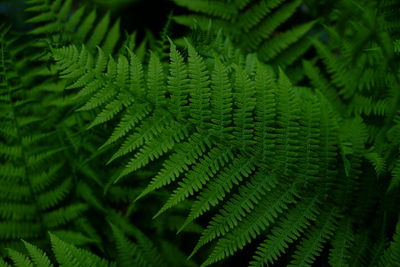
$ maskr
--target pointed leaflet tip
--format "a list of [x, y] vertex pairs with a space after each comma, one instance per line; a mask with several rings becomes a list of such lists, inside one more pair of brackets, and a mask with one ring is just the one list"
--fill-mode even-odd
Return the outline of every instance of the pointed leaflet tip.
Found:
[[195, 247], [187, 258], [188, 259], [190, 259], [197, 253], [201, 246], [198, 245], [200, 244], [196, 244], [196, 246]]
[[194, 220], [192, 219], [186, 218], [186, 219], [182, 225], [181, 225], [176, 234], [180, 234], [184, 229], [186, 227]]
[[168, 205], [166, 204], [151, 218], [154, 219], [155, 219], [160, 215], [170, 208], [171, 207], [166, 206]]

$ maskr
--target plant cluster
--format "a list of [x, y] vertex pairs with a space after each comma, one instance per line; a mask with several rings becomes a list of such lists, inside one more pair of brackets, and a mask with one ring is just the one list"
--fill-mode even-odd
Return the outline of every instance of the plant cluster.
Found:
[[[398, 206], [400, 185], [400, 4], [393, 0], [341, 0], [337, 1], [285, 0], [168, 0], [172, 13], [166, 18], [163, 30], [159, 32], [136, 25], [133, 32], [124, 29], [125, 19], [117, 17], [130, 1], [26, 0], [25, 4], [26, 28], [17, 30], [11, 24], [0, 27], [0, 266], [277, 266], [400, 266], [400, 210]], [[132, 9], [145, 1], [130, 2]]]

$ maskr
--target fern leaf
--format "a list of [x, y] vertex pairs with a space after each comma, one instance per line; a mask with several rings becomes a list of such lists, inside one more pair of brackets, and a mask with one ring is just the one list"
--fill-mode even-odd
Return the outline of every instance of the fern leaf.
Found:
[[31, 244], [27, 242], [23, 241], [24, 244], [29, 254], [32, 259], [32, 261], [36, 266], [51, 267], [53, 266], [50, 261], [46, 254], [40, 249]]
[[237, 66], [236, 65], [235, 79], [235, 83], [233, 95], [235, 106], [237, 107], [233, 112], [233, 120], [235, 126], [233, 132], [234, 137], [237, 141], [237, 143], [241, 149], [245, 149], [250, 147], [253, 143], [253, 135], [254, 131], [253, 126], [254, 121], [253, 116], [253, 112], [256, 105], [255, 94], [255, 86], [254, 82], [250, 79], [248, 75], [244, 70]]
[[150, 57], [149, 65], [148, 70], [147, 84], [148, 88], [148, 99], [157, 107], [163, 106], [165, 103], [165, 99], [166, 89], [164, 71], [160, 61], [156, 54], [152, 53]]
[[315, 226], [310, 229], [303, 240], [298, 244], [297, 249], [289, 266], [312, 266], [312, 264], [315, 260], [318, 255], [322, 252], [323, 247], [323, 243], [327, 241], [327, 239], [333, 235], [335, 228], [335, 220], [337, 216], [337, 212], [334, 208], [325, 212], [321, 213], [319, 217], [320, 217]]
[[188, 50], [189, 56], [188, 61], [189, 65], [188, 68], [188, 72], [190, 80], [189, 86], [190, 90], [190, 104], [189, 106], [193, 123], [196, 124], [199, 129], [202, 129], [204, 124], [210, 119], [210, 112], [209, 108], [210, 104], [210, 87], [209, 89], [210, 80], [206, 65], [202, 58], [195, 50], [191, 45], [188, 45]]
[[31, 261], [28, 257], [21, 253], [11, 249], [9, 249], [8, 252], [9, 255], [11, 259], [12, 259], [16, 266], [25, 267], [34, 267], [33, 263]]
[[[243, 41], [242, 46], [250, 50], [254, 50], [260, 45], [262, 41], [269, 37], [276, 29], [279, 26], [286, 20], [292, 16], [302, 1], [294, 1], [286, 5], [286, 4], [281, 7], [276, 11], [267, 19], [266, 19], [260, 23], [256, 21], [252, 23], [242, 23], [247, 26], [244, 30], [246, 31], [246, 28], [252, 27], [252, 25], [257, 25], [256, 30], [252, 30], [246, 37]], [[282, 2], [282, 0], [274, 1], [266, 2], [260, 1], [260, 5], [264, 5], [269, 9], [274, 6], [278, 2]], [[254, 14], [250, 13], [250, 19], [254, 20], [258, 19], [256, 15], [254, 18]], [[255, 12], [260, 12], [261, 9], [254, 7]], [[261, 14], [262, 18], [266, 14]], [[240, 20], [246, 16], [244, 15], [243, 17], [239, 18]]]
[[143, 252], [140, 249], [136, 244], [132, 242], [126, 237], [124, 235], [118, 228], [112, 225], [113, 234], [115, 239], [117, 251], [118, 252], [117, 257], [117, 262], [118, 266], [126, 267], [133, 266], [152, 266], [152, 262], [148, 262], [148, 260], [145, 255], [142, 255]]
[[254, 132], [255, 145], [258, 147], [254, 149], [257, 152], [261, 162], [271, 161], [274, 157], [274, 148], [275, 138], [274, 133], [276, 112], [276, 89], [277, 87], [274, 74], [271, 68], [258, 64], [255, 80], [256, 88], [256, 98]]
[[87, 43], [87, 46], [91, 48], [94, 48], [100, 45], [101, 42], [104, 38], [109, 26], [110, 20], [110, 15], [108, 12], [95, 27], [91, 36]]
[[120, 157], [129, 153], [141, 146], [146, 141], [152, 140], [156, 135], [161, 133], [168, 122], [168, 114], [159, 114], [155, 113], [152, 117], [146, 118], [135, 132], [126, 138], [126, 139], [119, 149], [111, 158], [108, 163], [109, 163]]
[[132, 52], [133, 51], [128, 50], [129, 56], [129, 74], [130, 72], [129, 88], [131, 92], [139, 96], [144, 96], [145, 91], [144, 84], [144, 78], [143, 67], [141, 62], [138, 56]]
[[278, 55], [278, 54], [289, 46], [297, 41], [305, 35], [313, 26], [316, 22], [309, 22], [291, 29], [264, 43], [259, 49], [258, 55], [262, 60], [266, 61], [270, 60]]
[[195, 165], [185, 176], [177, 189], [172, 193], [170, 197], [162, 208], [157, 213], [154, 217], [156, 217], [163, 212], [172, 207], [178, 204], [178, 203], [201, 189], [204, 184], [206, 184], [210, 177], [216, 174], [219, 169], [223, 167], [233, 156], [230, 149], [224, 149], [214, 148]]
[[92, 27], [96, 19], [97, 15], [97, 14], [96, 10], [92, 10], [94, 11], [91, 11], [81, 23], [81, 24], [76, 34], [76, 38], [79, 40], [80, 40], [84, 41]]
[[350, 250], [353, 240], [351, 225], [349, 219], [342, 219], [338, 226], [337, 233], [335, 238], [332, 242], [333, 247], [330, 252], [329, 263], [333, 266], [349, 266], [350, 254]]
[[102, 259], [95, 255], [86, 251], [79, 249], [63, 241], [54, 235], [50, 233], [50, 237], [52, 244], [52, 248], [54, 252], [55, 256], [57, 260], [60, 264], [60, 266], [77, 266], [81, 267], [88, 266], [97, 266], [102, 267], [102, 266], [106, 267], [116, 265], [110, 264], [107, 260]]
[[115, 49], [118, 43], [118, 40], [120, 40], [120, 20], [118, 19], [109, 30], [106, 35], [101, 47], [103, 51], [105, 51], [106, 54], [112, 54], [112, 53]]
[[171, 94], [171, 113], [175, 114], [178, 121], [181, 120], [187, 116], [188, 110], [186, 105], [188, 102], [188, 87], [189, 81], [187, 71], [187, 67], [182, 56], [177, 49], [175, 45], [171, 41], [170, 54], [170, 61], [169, 70], [170, 74], [168, 77], [168, 90]]
[[134, 128], [137, 123], [147, 116], [150, 112], [150, 108], [148, 104], [134, 104], [136, 105], [131, 105], [124, 114], [121, 119], [119, 123], [115, 128], [109, 139], [98, 149], [101, 149], [110, 144], [115, 142], [123, 137], [130, 131]]
[[[203, 264], [203, 266], [207, 266], [235, 253], [237, 250], [241, 249], [259, 234], [270, 226], [276, 220], [278, 215], [288, 209], [291, 203], [295, 202], [294, 198], [296, 194], [294, 186], [293, 185], [283, 190], [276, 190], [260, 201], [260, 202], [241, 222], [238, 226], [234, 228], [221, 238], [219, 240], [208, 258]], [[239, 214], [233, 215], [240, 218]], [[210, 238], [207, 236], [206, 240]]]
[[179, 144], [172, 155], [163, 163], [163, 167], [159, 173], [152, 180], [145, 190], [138, 196], [136, 200], [142, 197], [155, 190], [173, 182], [183, 171], [188, 170], [188, 166], [194, 163], [200, 157], [205, 153], [206, 149], [211, 148], [211, 143], [208, 137], [205, 137], [199, 134], [194, 134], [184, 143]]
[[279, 256], [283, 253], [290, 243], [293, 243], [305, 229], [309, 227], [311, 221], [315, 221], [316, 217], [319, 212], [318, 205], [319, 199], [318, 201], [319, 196], [318, 195], [308, 200], [304, 200], [297, 206], [289, 211], [287, 215], [282, 221], [272, 228], [268, 238], [263, 242], [259, 246], [254, 257], [254, 261], [250, 263], [253, 266], [262, 266], [265, 264], [271, 264], [277, 260]]
[[277, 182], [276, 177], [272, 175], [269, 176], [262, 172], [258, 172], [251, 181], [249, 181], [244, 185], [240, 186], [238, 190], [239, 192], [231, 197], [224, 205], [220, 213], [213, 217], [209, 225], [203, 232], [202, 235], [192, 253], [191, 256], [199, 250], [203, 246], [216, 238], [229, 232], [231, 228], [233, 228], [238, 225], [238, 222], [244, 219], [247, 213], [251, 212], [261, 202], [263, 197], [265, 197], [265, 193], [275, 187]]
[[125, 167], [122, 172], [117, 179], [118, 180], [122, 177], [145, 166], [150, 162], [158, 158], [172, 149], [174, 145], [187, 137], [188, 133], [187, 129], [179, 124], [174, 125], [170, 125], [166, 130], [161, 132], [161, 138], [153, 139], [143, 146], [128, 163]]
[[277, 96], [277, 112], [278, 114], [277, 123], [280, 128], [276, 130], [278, 135], [277, 140], [277, 156], [276, 163], [282, 170], [284, 174], [288, 174], [291, 169], [295, 168], [295, 162], [297, 161], [299, 145], [296, 137], [298, 134], [300, 129], [298, 121], [298, 116], [299, 102], [291, 84], [286, 75], [281, 71], [278, 83], [281, 90]]
[[209, 210], [212, 206], [216, 206], [222, 201], [226, 194], [230, 192], [234, 185], [240, 183], [244, 177], [248, 177], [254, 169], [254, 159], [252, 158], [238, 157], [233, 160], [229, 167], [224, 168], [224, 170], [219, 173], [215, 179], [208, 183], [206, 188], [202, 191], [200, 193], [195, 203], [192, 205], [190, 213], [183, 224], [178, 231], [178, 234], [185, 227], [194, 220]]
[[232, 111], [232, 98], [231, 85], [228, 76], [228, 70], [219, 60], [215, 60], [214, 72], [211, 77], [211, 89], [213, 93], [210, 100], [211, 110], [211, 130], [215, 136], [219, 138], [228, 139], [230, 138], [230, 133], [232, 129], [230, 126], [232, 123], [232, 119], [231, 115]]

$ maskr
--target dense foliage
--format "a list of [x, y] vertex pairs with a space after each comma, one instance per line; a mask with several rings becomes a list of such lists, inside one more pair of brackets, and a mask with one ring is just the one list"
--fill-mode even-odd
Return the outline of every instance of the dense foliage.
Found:
[[[157, 2], [167, 8], [162, 21], [147, 1], [118, 1], [28, 0], [17, 2], [23, 6], [17, 16], [5, 18], [0, 31], [0, 266], [339, 266], [400, 266], [400, 210], [399, 205], [400, 175], [400, 20], [400, 5], [397, 1], [365, 0], [316, 1], [312, 0], [169, 0]], [[18, 12], [16, 0], [0, 5]], [[147, 16], [152, 23], [132, 19], [136, 16]]]

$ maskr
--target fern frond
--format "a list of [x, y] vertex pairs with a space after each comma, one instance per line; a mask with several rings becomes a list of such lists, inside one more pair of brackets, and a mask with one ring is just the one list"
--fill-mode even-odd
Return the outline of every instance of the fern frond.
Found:
[[[335, 174], [334, 167], [337, 140], [336, 121], [330, 117], [333, 113], [321, 97], [315, 96], [311, 90], [295, 88], [282, 71], [276, 76], [272, 68], [262, 64], [249, 57], [246, 61], [232, 50], [226, 57], [222, 55], [209, 62], [191, 45], [187, 43], [188, 63], [172, 42], [170, 55], [169, 74], [166, 78], [164, 68], [154, 53], [151, 57], [147, 73], [143, 74], [141, 65], [135, 57], [122, 59], [120, 71], [114, 59], [103, 60], [104, 56], [100, 53], [97, 58], [104, 70], [105, 62], [108, 66], [104, 73], [93, 73], [101, 78], [98, 88], [91, 93], [94, 97], [117, 81], [119, 85], [107, 98], [97, 97], [103, 101], [100, 106], [119, 106], [111, 99], [118, 94], [136, 88], [132, 95], [133, 100], [119, 113], [111, 115], [123, 117], [105, 146], [120, 140], [122, 145], [111, 157], [110, 162], [127, 157], [127, 164], [111, 179], [114, 183], [143, 168], [156, 159], [161, 159], [162, 166], [145, 190], [135, 200], [178, 180], [178, 186], [155, 217], [199, 192], [198, 196], [180, 230], [216, 205], [222, 205], [222, 212], [211, 220], [194, 251], [215, 239], [217, 245], [205, 264], [211, 264], [233, 254], [264, 232], [277, 221], [282, 220], [281, 214], [297, 201], [300, 193], [298, 187], [317, 182], [326, 183]], [[75, 75], [64, 76], [72, 71], [73, 62], [68, 63], [67, 54], [77, 58], [85, 53], [76, 48], [61, 48], [55, 52], [55, 58], [60, 64], [62, 76], [68, 79], [76, 79]], [[224, 195], [238, 187], [239, 193], [225, 200]], [[141, 96], [140, 90], [145, 84], [148, 90]], [[131, 75], [121, 70], [123, 65], [125, 69], [131, 68]], [[300, 224], [298, 232], [305, 231], [305, 224]], [[277, 185], [278, 181], [292, 186]], [[85, 73], [94, 72], [90, 69], [85, 69]]]
[[112, 224], [113, 235], [114, 235], [117, 251], [117, 262], [118, 266], [127, 266], [125, 267], [134, 266], [153, 266], [154, 259], [148, 258], [138, 245], [132, 242], [116, 227]]
[[144, 191], [139, 195], [137, 199], [142, 197], [153, 191], [171, 183], [182, 173], [188, 170], [190, 165], [196, 162], [207, 149], [211, 147], [210, 139], [199, 134], [194, 134], [185, 142], [181, 143], [176, 147], [175, 151], [168, 159], [164, 161], [163, 166], [159, 173], [152, 180]]
[[187, 172], [186, 177], [179, 183], [180, 185], [171, 195], [165, 204], [155, 216], [157, 216], [166, 210], [178, 204], [178, 203], [201, 189], [202, 189], [203, 185], [207, 183], [209, 179], [217, 173], [219, 169], [224, 167], [227, 162], [232, 159], [233, 155], [230, 149], [213, 148], [210, 152], [201, 159], [191, 170]]
[[304, 36], [313, 26], [316, 22], [309, 22], [298, 26], [279, 35], [273, 39], [266, 42], [259, 48], [258, 53], [261, 60], [265, 61], [269, 61], [275, 57], [284, 50]]
[[23, 241], [26, 248], [32, 260], [32, 261], [36, 266], [51, 267], [53, 266], [50, 261], [50, 260], [44, 252], [38, 248], [31, 244], [25, 241]]
[[304, 238], [300, 242], [297, 247], [297, 249], [289, 266], [312, 266], [312, 264], [315, 260], [318, 255], [320, 255], [323, 249], [323, 244], [327, 242], [327, 239], [333, 235], [336, 227], [335, 224], [335, 220], [338, 216], [337, 212], [334, 208], [324, 213], [320, 214], [319, 218], [315, 225], [308, 232]]
[[[313, 26], [313, 22], [296, 27], [283, 33], [281, 28], [285, 28], [285, 22], [296, 14], [297, 9], [303, 2], [296, 0], [292, 1], [278, 0], [267, 1], [251, 0], [239, 2], [222, 2], [203, 0], [190, 1], [188, 0], [173, 0], [178, 5], [184, 7], [193, 12], [188, 15], [175, 16], [174, 18], [177, 23], [190, 27], [194, 29], [199, 26], [203, 30], [210, 29], [217, 33], [221, 28], [226, 35], [234, 41], [235, 45], [242, 48], [246, 52], [256, 52], [262, 61], [271, 61], [285, 50], [287, 54], [297, 55], [299, 52], [292, 52], [288, 49], [298, 41], [304, 37]], [[280, 65], [291, 65], [295, 60], [288, 58], [288, 61], [280, 61]], [[308, 50], [307, 46], [302, 50]]]
[[290, 243], [294, 243], [296, 239], [300, 237], [300, 233], [309, 227], [311, 221], [315, 221], [319, 211], [318, 206], [319, 196], [317, 195], [309, 200], [303, 201], [297, 206], [289, 211], [285, 218], [274, 227], [271, 230], [268, 239], [261, 243], [258, 247], [254, 257], [254, 261], [250, 262], [251, 266], [262, 266], [265, 264], [271, 264], [278, 259], [279, 256], [283, 253]]
[[[220, 232], [209, 236], [207, 235], [203, 235], [203, 240], [212, 240], [214, 235], [222, 235], [218, 242], [206, 261], [202, 264], [205, 266], [209, 265], [235, 253], [237, 250], [241, 249], [253, 239], [268, 228], [271, 224], [275, 222], [278, 216], [283, 212], [289, 208], [289, 204], [295, 203], [296, 191], [295, 186], [291, 186], [282, 190], [275, 190], [263, 199], [260, 200], [259, 205], [256, 206], [236, 227], [229, 231], [229, 230], [235, 224], [231, 224]], [[224, 216], [229, 217], [240, 218], [242, 214], [238, 214], [237, 208], [233, 209], [230, 206], [229, 210], [236, 211], [232, 214], [227, 214]], [[201, 239], [198, 244], [205, 243]], [[228, 230], [226, 234], [224, 233]]]
[[351, 223], [349, 219], [342, 219], [339, 223], [337, 230], [337, 234], [332, 242], [332, 248], [330, 252], [329, 263], [333, 266], [349, 266], [350, 254], [350, 249], [352, 245], [353, 240], [353, 236], [351, 227]]
[[188, 70], [186, 64], [184, 63], [184, 59], [171, 40], [169, 73], [168, 80], [168, 90], [171, 94], [171, 100], [172, 104], [170, 108], [171, 113], [175, 115], [178, 121], [185, 119], [188, 114], [187, 102], [188, 104], [188, 85], [189, 87]]
[[237, 140], [237, 145], [240, 147], [238, 148], [243, 150], [253, 145], [253, 138], [254, 130], [252, 126], [254, 122], [253, 113], [256, 104], [255, 95], [255, 84], [249, 77], [245, 70], [244, 70], [238, 66], [235, 66], [236, 70], [235, 74], [234, 89], [233, 95], [234, 103], [236, 107], [233, 111], [233, 119], [235, 127], [234, 126], [233, 133], [234, 139]]
[[254, 169], [254, 159], [252, 158], [247, 159], [247, 158], [242, 156], [234, 159], [231, 164], [218, 174], [207, 186], [203, 191], [201, 191], [196, 201], [192, 205], [190, 213], [186, 219], [184, 223], [180, 228], [178, 232], [179, 232], [190, 223], [204, 213], [211, 209], [211, 207], [218, 205], [224, 198], [232, 189], [234, 185], [238, 185], [244, 178], [249, 176]]
[[91, 253], [81, 249], [79, 249], [63, 241], [54, 235], [50, 233], [50, 237], [52, 244], [52, 248], [54, 253], [57, 260], [61, 266], [93, 266], [91, 265], [100, 266], [115, 266], [115, 264], [111, 264], [106, 260], [102, 259], [95, 255]]
[[214, 71], [211, 77], [211, 88], [212, 92], [210, 101], [211, 109], [211, 115], [210, 119], [211, 123], [211, 127], [210, 132], [219, 138], [225, 139], [229, 139], [231, 130], [232, 118], [231, 114], [232, 112], [232, 87], [229, 80], [228, 75], [228, 70], [219, 60], [215, 60]]
[[210, 95], [211, 95], [209, 86], [210, 80], [207, 68], [203, 59], [195, 50], [191, 45], [188, 45], [188, 75], [190, 79], [189, 87], [190, 89], [190, 102], [189, 106], [190, 110], [190, 114], [193, 121], [197, 126], [199, 130], [200, 129], [204, 128], [204, 124], [210, 119]]
[[[0, 191], [1, 204], [0, 213], [0, 244], [2, 249], [8, 242], [11, 248], [15, 248], [16, 240], [22, 238], [37, 242], [43, 242], [45, 231], [50, 230], [56, 230], [65, 227], [68, 223], [72, 230], [76, 226], [74, 222], [87, 208], [77, 201], [69, 202], [68, 197], [73, 188], [70, 175], [61, 174], [66, 170], [65, 161], [62, 154], [66, 149], [60, 142], [51, 125], [51, 119], [43, 114], [48, 113], [48, 108], [36, 99], [40, 94], [36, 87], [30, 88], [29, 83], [20, 78], [26, 73], [27, 64], [21, 63], [21, 57], [27, 48], [24, 43], [12, 38], [8, 39], [5, 35], [0, 38], [0, 93], [1, 127], [6, 134], [0, 137], [1, 146], [0, 161], [0, 178], [1, 182]], [[54, 165], [49, 165], [48, 162], [54, 162]]]
[[25, 10], [33, 14], [26, 22], [36, 24], [33, 30], [29, 33], [38, 36], [46, 36], [53, 41], [65, 42], [72, 41], [75, 43], [85, 43], [90, 50], [94, 49], [100, 46], [107, 54], [111, 53], [115, 50], [120, 38], [120, 21], [116, 20], [111, 26], [109, 12], [100, 17], [95, 9], [89, 12], [87, 7], [83, 6], [76, 10], [73, 9], [73, 0], [59, 0], [51, 2], [44, 0], [39, 1], [28, 1], [28, 8]]

